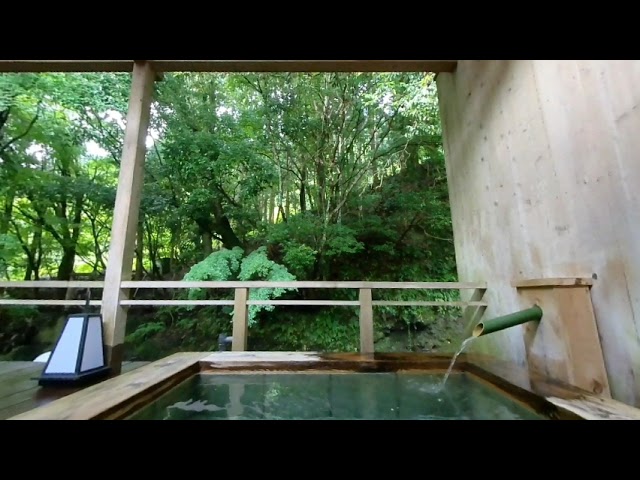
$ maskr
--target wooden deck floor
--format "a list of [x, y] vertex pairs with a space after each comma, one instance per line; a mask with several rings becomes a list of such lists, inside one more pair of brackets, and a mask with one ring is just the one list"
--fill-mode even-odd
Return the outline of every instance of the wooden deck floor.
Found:
[[[41, 375], [44, 364], [40, 363], [12, 361], [13, 362], [0, 362], [0, 421], [28, 411], [56, 400], [77, 391], [78, 389], [43, 388], [38, 386], [37, 378]], [[130, 371], [147, 364], [149, 362], [124, 362], [122, 372]]]

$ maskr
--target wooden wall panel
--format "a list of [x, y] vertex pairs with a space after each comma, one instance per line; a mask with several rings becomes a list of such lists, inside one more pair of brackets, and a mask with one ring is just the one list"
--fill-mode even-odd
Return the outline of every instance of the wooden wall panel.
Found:
[[[460, 61], [455, 73], [440, 73], [437, 78], [447, 162], [456, 251], [460, 281], [488, 281], [487, 299], [490, 303], [484, 318], [510, 313], [519, 308], [517, 291], [510, 282], [519, 278], [572, 277], [598, 277], [590, 290], [612, 395], [625, 403], [640, 406], [640, 204], [636, 186], [640, 181], [640, 88], [640, 61], [540, 61], [524, 60], [520, 61]], [[517, 327], [479, 339], [471, 349], [522, 365], [527, 363], [524, 327]]]

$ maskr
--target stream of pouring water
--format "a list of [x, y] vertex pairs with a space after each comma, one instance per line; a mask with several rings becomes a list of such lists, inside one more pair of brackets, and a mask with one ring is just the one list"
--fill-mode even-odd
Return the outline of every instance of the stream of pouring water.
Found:
[[453, 357], [446, 374], [443, 381], [441, 385], [441, 389], [444, 389], [447, 381], [452, 371], [454, 365], [457, 358], [464, 350], [470, 342], [477, 337], [470, 337], [465, 339], [458, 350]]

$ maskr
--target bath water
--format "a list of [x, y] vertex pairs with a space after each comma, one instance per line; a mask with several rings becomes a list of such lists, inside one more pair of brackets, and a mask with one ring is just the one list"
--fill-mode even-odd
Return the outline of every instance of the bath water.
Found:
[[443, 375], [430, 373], [301, 373], [197, 374], [133, 415], [128, 419], [173, 420], [288, 420], [301, 419], [318, 420], [363, 419], [386, 420], [458, 420], [501, 419], [524, 420], [546, 419], [505, 394], [465, 373], [449, 373], [446, 389], [442, 389]]

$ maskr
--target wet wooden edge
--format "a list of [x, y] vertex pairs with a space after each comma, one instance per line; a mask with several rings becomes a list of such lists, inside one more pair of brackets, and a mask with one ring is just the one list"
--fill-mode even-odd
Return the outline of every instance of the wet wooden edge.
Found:
[[458, 367], [470, 376], [493, 389], [499, 391], [513, 400], [517, 403], [526, 407], [547, 418], [554, 420], [585, 420], [585, 418], [571, 411], [561, 407], [551, 402], [544, 397], [531, 391], [517, 385], [475, 364], [465, 361]]
[[150, 388], [131, 397], [125, 401], [111, 408], [92, 418], [94, 420], [112, 420], [125, 419], [180, 385], [185, 381], [199, 373], [199, 366], [197, 362], [180, 372], [166, 379], [155, 384]]
[[[258, 374], [272, 372], [280, 374], [288, 374], [304, 372], [305, 374], [322, 373], [383, 373], [387, 372], [418, 373], [446, 373], [452, 357], [446, 355], [405, 353], [375, 354], [366, 356], [355, 354], [318, 354], [299, 355], [296, 362], [286, 362], [286, 354], [279, 358], [275, 355], [272, 359], [258, 354], [251, 354], [248, 358], [239, 353], [236, 357], [216, 354], [201, 360], [201, 374], [210, 375], [243, 374]], [[454, 366], [453, 372], [470, 374], [476, 380], [488, 385], [519, 404], [536, 413], [550, 419], [583, 419], [578, 415], [557, 406], [542, 397], [509, 382], [478, 367], [472, 370], [463, 353]], [[256, 364], [258, 358], [262, 359]]]
[[[227, 374], [296, 373], [380, 373], [403, 372], [445, 373], [449, 365], [452, 356], [426, 353], [396, 353], [364, 355], [351, 353], [341, 354], [327, 354], [280, 352], [221, 352], [217, 353], [190, 353], [176, 354], [81, 391], [11, 419], [126, 419], [145, 406], [197, 374], [223, 375]], [[544, 396], [517, 385], [467, 360], [463, 353], [454, 366], [453, 372], [465, 372], [539, 414], [552, 419], [592, 419], [548, 401]], [[575, 389], [567, 389], [556, 384], [554, 392], [556, 397], [570, 399], [579, 397]]]
[[586, 420], [640, 420], [640, 409], [612, 399], [606, 398], [585, 390], [551, 378], [539, 371], [532, 371], [524, 367], [519, 367], [502, 360], [485, 355], [473, 353], [466, 356], [464, 361], [469, 365], [468, 370], [478, 372], [490, 381], [505, 386], [508, 390], [516, 388], [527, 391], [553, 404], [567, 415], [572, 414]]
[[[445, 373], [450, 366], [451, 356], [434, 354], [395, 353], [366, 355], [352, 354], [308, 354], [305, 362], [305, 354], [300, 354], [295, 362], [287, 362], [285, 354], [279, 359], [276, 354], [272, 359], [252, 353], [248, 359], [238, 352], [236, 357], [216, 354], [201, 360], [201, 374], [208, 375], [243, 374], [264, 374], [269, 372], [281, 374], [290, 374], [304, 372], [305, 374], [350, 373]], [[469, 374], [474, 379], [498, 391], [518, 404], [548, 419], [557, 420], [580, 420], [584, 418], [549, 401], [543, 397], [516, 385], [476, 365], [469, 363], [463, 353], [458, 359], [451, 372]], [[252, 358], [261, 358], [258, 365]]]
[[446, 372], [451, 361], [451, 356], [436, 354], [422, 354], [392, 353], [363, 355], [355, 353], [340, 353], [326, 354], [277, 352], [253, 353], [246, 355], [242, 352], [233, 352], [237, 355], [224, 355], [231, 352], [219, 353], [203, 358], [200, 362], [202, 374], [216, 373], [244, 373], [250, 371], [255, 373], [278, 372], [290, 372], [321, 373], [342, 371], [353, 373], [376, 373], [395, 372], [401, 370], [414, 370], [433, 373], [440, 372]]

